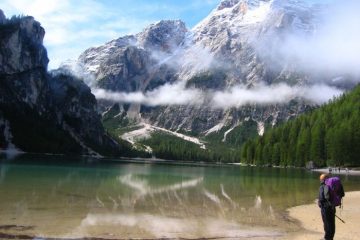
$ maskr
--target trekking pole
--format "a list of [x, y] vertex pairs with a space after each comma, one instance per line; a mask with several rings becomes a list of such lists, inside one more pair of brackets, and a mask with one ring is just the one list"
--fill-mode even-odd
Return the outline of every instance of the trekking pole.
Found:
[[342, 222], [345, 224], [345, 221], [339, 217], [335, 214], [335, 218], [336, 217]]

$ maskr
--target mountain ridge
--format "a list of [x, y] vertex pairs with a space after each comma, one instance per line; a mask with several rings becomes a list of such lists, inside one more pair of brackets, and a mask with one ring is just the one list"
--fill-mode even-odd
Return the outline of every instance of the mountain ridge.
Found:
[[[263, 47], [270, 38], [276, 45], [282, 32], [297, 30], [306, 33], [311, 32], [313, 28], [311, 20], [314, 14], [304, 14], [310, 11], [310, 7], [294, 1], [223, 1], [202, 21], [189, 31], [180, 20], [168, 20], [160, 21], [147, 27], [143, 32], [111, 41], [100, 47], [87, 50], [79, 57], [78, 63], [88, 75], [94, 74], [90, 85], [114, 92], [130, 93], [144, 93], [161, 88], [170, 84], [176, 86], [180, 91], [195, 88], [204, 91], [233, 91], [232, 88], [240, 85], [247, 90], [261, 86], [282, 83], [293, 85], [306, 85], [309, 81], [309, 75], [295, 71], [296, 65], [279, 63], [279, 70], [269, 66], [265, 55], [259, 55], [259, 46], [254, 46], [254, 41], [261, 42]], [[193, 106], [189, 103], [179, 106], [174, 105], [150, 106], [150, 108], [141, 107], [141, 103], [124, 102], [131, 105], [128, 117], [151, 123], [156, 126], [175, 131], [185, 131], [197, 134], [204, 134], [221, 123], [226, 122], [225, 126], [241, 125], [249, 117], [257, 122], [260, 128], [266, 122], [276, 123], [286, 120], [305, 111], [310, 103], [294, 97], [293, 100], [299, 103], [286, 106], [278, 103], [259, 108], [256, 104], [249, 104], [251, 114], [243, 107], [239, 107], [220, 109], [212, 109], [206, 101], [203, 106]], [[104, 107], [111, 107], [107, 102]], [[96, 61], [91, 60], [95, 56]]]

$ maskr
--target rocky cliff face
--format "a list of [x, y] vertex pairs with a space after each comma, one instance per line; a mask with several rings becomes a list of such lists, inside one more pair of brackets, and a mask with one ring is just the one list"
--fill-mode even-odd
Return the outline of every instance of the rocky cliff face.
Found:
[[91, 93], [90, 88], [81, 81], [68, 74], [57, 72], [51, 74], [47, 73], [48, 56], [43, 44], [44, 30], [38, 22], [32, 17], [17, 17], [7, 20], [0, 10], [0, 122], [0, 149], [17, 148], [24, 151], [33, 152], [88, 154], [98, 155], [98, 153], [114, 153], [118, 151], [117, 146], [110, 138], [105, 135], [97, 110], [96, 99]]
[[[193, 49], [207, 49], [209, 54], [205, 57], [214, 59], [205, 68], [200, 70], [192, 65], [187, 65], [178, 69], [179, 79], [185, 79], [191, 87], [196, 80], [203, 78], [204, 80], [196, 86], [201, 88], [226, 90], [236, 85], [241, 84], [251, 88], [263, 83], [270, 85], [275, 83], [306, 84], [308, 76], [296, 70], [296, 65], [288, 62], [279, 62], [275, 67], [272, 59], [267, 59], [267, 54], [262, 54], [258, 52], [270, 52], [269, 49], [276, 48], [284, 33], [295, 31], [299, 31], [303, 33], [312, 32], [316, 11], [298, 3], [291, 1], [253, 1], [227, 0], [221, 2], [217, 8], [207, 17], [192, 29], [191, 44], [184, 51], [183, 58], [193, 58]], [[244, 121], [252, 120], [258, 124], [258, 133], [262, 133], [264, 126], [270, 126], [295, 116], [305, 111], [309, 106], [301, 102], [294, 101], [291, 105], [276, 104], [269, 106], [253, 106], [234, 109], [215, 110], [208, 106], [196, 107], [164, 107], [154, 115], [145, 113], [143, 117], [149, 117], [154, 124], [164, 126], [173, 130], [183, 130], [202, 135], [219, 128], [233, 128], [237, 126], [241, 126]]]
[[[211, 14], [191, 30], [187, 30], [182, 22], [176, 21], [162, 21], [147, 28], [137, 35], [120, 38], [97, 48], [92, 48], [84, 52], [80, 57], [78, 63], [86, 72], [94, 75], [93, 83], [95, 86], [115, 91], [128, 92], [145, 92], [168, 83], [186, 82], [186, 87], [212, 91], [217, 90], [227, 90], [239, 84], [248, 88], [252, 88], [262, 84], [268, 85], [284, 82], [291, 85], [302, 85], [307, 84], [309, 76], [297, 69], [295, 62], [279, 61], [274, 64], [274, 59], [270, 57], [272, 50], [277, 48], [282, 41], [285, 33], [292, 32], [298, 32], [302, 34], [308, 34], [315, 30], [317, 20], [316, 18], [318, 9], [299, 1], [265, 0], [223, 0]], [[265, 126], [273, 125], [280, 121], [284, 121], [305, 111], [310, 106], [295, 100], [288, 104], [277, 104], [262, 106], [251, 104], [245, 107], [234, 108], [214, 109], [206, 103], [201, 106], [188, 105], [184, 106], [175, 106], [141, 107], [136, 104], [129, 104], [134, 107], [127, 108], [137, 111], [141, 118], [155, 125], [167, 128], [176, 131], [185, 131], [193, 134], [206, 135], [220, 129], [233, 129], [250, 120], [256, 122], [260, 134]]]
[[[217, 60], [226, 65], [231, 69], [229, 76], [231, 84], [243, 83], [249, 85], [264, 81], [270, 84], [277, 81], [290, 78], [289, 72], [296, 72], [296, 66], [285, 62], [278, 66], [265, 57], [271, 55], [272, 51], [281, 46], [280, 44], [286, 34], [292, 32], [301, 32], [301, 34], [306, 34], [314, 30], [316, 21], [317, 10], [307, 6], [303, 6], [301, 1], [285, 1], [275, 0], [271, 1], [263, 0], [254, 0], [244, 1], [232, 0], [230, 1], [222, 1], [218, 7], [192, 30], [194, 34], [194, 44], [203, 46], [211, 50]], [[306, 79], [302, 75], [301, 79]]]
[[140, 33], [135, 36], [138, 42], [138, 46], [145, 48], [143, 49], [148, 49], [152, 51], [158, 51], [171, 53], [179, 46], [183, 44], [187, 34], [188, 34], [188, 30], [183, 22], [179, 20], [173, 21], [161, 21], [155, 24], [151, 25], [145, 29]]
[[138, 91], [145, 91], [156, 87], [167, 82], [174, 81], [175, 70], [166, 64], [159, 64], [160, 60], [172, 54], [173, 49], [184, 41], [187, 30], [183, 22], [179, 21], [161, 21], [150, 26], [142, 32], [135, 36], [125, 36], [107, 43], [105, 45], [95, 48], [91, 48], [87, 50], [79, 57], [78, 66], [78, 71], [89, 73], [94, 77], [95, 83], [89, 80], [90, 83], [106, 89], [110, 89], [116, 91], [125, 91], [129, 92]]
[[0, 24], [2, 24], [6, 22], [6, 17], [1, 9], [0, 10]]
[[26, 17], [22, 18], [14, 18], [6, 23], [3, 23], [1, 29], [2, 33], [1, 46], [1, 60], [0, 71], [3, 73], [10, 74], [27, 71], [37, 68], [46, 68], [48, 61], [46, 50], [42, 44], [43, 39], [45, 32], [38, 22], [35, 21], [33, 17]]

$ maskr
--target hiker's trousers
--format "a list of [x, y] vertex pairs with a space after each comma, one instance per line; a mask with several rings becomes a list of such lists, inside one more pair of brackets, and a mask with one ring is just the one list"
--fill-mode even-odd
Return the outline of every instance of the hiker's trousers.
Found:
[[335, 215], [336, 211], [335, 207], [321, 207], [321, 214], [324, 226], [325, 236], [323, 237], [327, 240], [333, 240], [335, 233]]

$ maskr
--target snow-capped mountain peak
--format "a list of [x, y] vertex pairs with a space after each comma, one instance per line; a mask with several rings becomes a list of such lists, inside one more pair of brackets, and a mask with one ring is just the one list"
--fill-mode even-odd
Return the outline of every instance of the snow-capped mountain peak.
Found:
[[139, 46], [146, 48], [150, 48], [154, 50], [158, 50], [168, 52], [166, 51], [171, 51], [172, 48], [177, 46], [181, 44], [184, 40], [185, 36], [188, 31], [185, 25], [185, 23], [180, 20], [163, 20], [156, 23], [152, 24], [146, 28], [140, 33], [136, 35], [137, 40]]
[[[86, 70], [94, 73], [97, 87], [129, 94], [141, 92], [153, 94], [154, 90], [171, 85], [182, 86], [179, 91], [185, 88], [193, 88], [205, 91], [224, 91], [232, 89], [236, 86], [247, 88], [283, 83], [300, 84], [306, 84], [309, 78], [300, 69], [297, 61], [292, 58], [280, 58], [279, 54], [285, 38], [289, 33], [303, 35], [311, 34], [316, 28], [319, 8], [313, 8], [312, 4], [304, 0], [224, 0], [203, 20], [191, 30], [187, 30], [184, 23], [178, 20], [168, 20], [155, 23], [149, 26], [139, 33], [131, 37], [131, 43], [122, 38], [98, 48], [94, 48], [87, 51], [78, 59], [84, 65]], [[140, 105], [134, 103], [131, 108], [137, 115], [154, 125], [174, 130], [179, 129], [200, 132], [212, 129], [220, 123], [226, 122], [228, 126], [238, 126], [240, 122], [247, 120], [249, 112], [242, 110], [230, 112], [222, 111], [216, 111], [208, 106], [202, 106], [200, 110], [192, 106], [175, 107], [170, 104], [159, 113], [151, 109], [147, 112], [142, 112]], [[275, 122], [279, 119], [284, 119], [289, 115], [288, 111], [298, 113], [304, 109], [304, 105], [300, 105], [293, 109], [288, 108], [283, 109], [272, 106], [266, 109], [253, 108], [252, 119], [262, 123], [268, 121]], [[198, 121], [200, 115], [205, 121]], [[117, 44], [121, 39], [124, 44]], [[276, 113], [281, 110], [281, 114]]]

